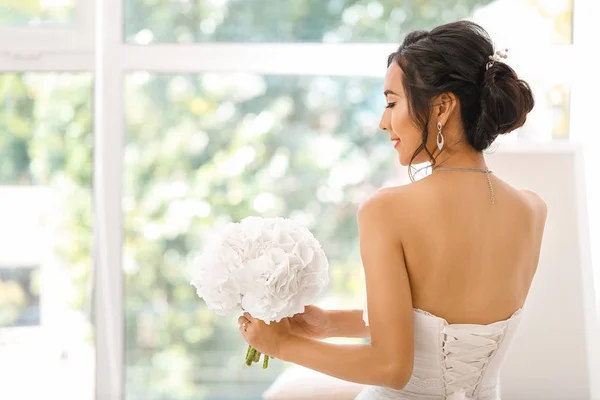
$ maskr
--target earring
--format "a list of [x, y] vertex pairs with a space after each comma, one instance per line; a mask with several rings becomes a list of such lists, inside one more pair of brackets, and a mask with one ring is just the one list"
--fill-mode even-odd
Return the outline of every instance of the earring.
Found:
[[442, 132], [442, 125], [438, 120], [437, 127], [438, 131], [437, 138], [437, 146], [440, 151], [442, 150], [444, 143], [444, 138]]

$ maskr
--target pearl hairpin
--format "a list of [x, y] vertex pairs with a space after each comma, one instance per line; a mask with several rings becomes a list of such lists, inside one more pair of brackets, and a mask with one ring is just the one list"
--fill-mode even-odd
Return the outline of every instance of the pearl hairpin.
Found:
[[497, 50], [494, 54], [489, 56], [488, 59], [491, 60], [487, 62], [486, 66], [486, 70], [487, 70], [492, 66], [493, 66], [495, 62], [508, 57], [507, 51], [510, 49], [506, 48], [505, 49]]

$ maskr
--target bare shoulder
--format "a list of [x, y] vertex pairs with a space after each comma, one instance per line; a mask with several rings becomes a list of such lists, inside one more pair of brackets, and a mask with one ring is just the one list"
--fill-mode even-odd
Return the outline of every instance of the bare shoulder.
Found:
[[397, 227], [402, 225], [401, 218], [406, 207], [405, 203], [407, 197], [405, 187], [386, 187], [378, 190], [359, 206], [357, 214], [357, 218], [359, 237], [365, 237], [372, 238], [377, 237], [381, 239], [380, 242], [386, 242], [390, 240], [394, 242], [402, 241], [401, 235]]
[[406, 185], [404, 186], [397, 186], [381, 188], [365, 201], [361, 204], [358, 210], [358, 214], [371, 214], [386, 213], [388, 216], [396, 210], [401, 208], [401, 206], [406, 204], [406, 202], [410, 200], [411, 195], [409, 194], [410, 190], [408, 190], [411, 185]]
[[520, 192], [527, 204], [534, 214], [539, 217], [543, 221], [545, 221], [547, 216], [547, 204], [540, 195], [533, 191], [528, 189], [521, 189]]
[[419, 197], [414, 191], [415, 183], [407, 185], [390, 187], [380, 189], [359, 206], [357, 218], [359, 226], [368, 224], [392, 235], [398, 237], [402, 236], [399, 226], [406, 228], [411, 225], [411, 220], [418, 211], [415, 208], [415, 199]]

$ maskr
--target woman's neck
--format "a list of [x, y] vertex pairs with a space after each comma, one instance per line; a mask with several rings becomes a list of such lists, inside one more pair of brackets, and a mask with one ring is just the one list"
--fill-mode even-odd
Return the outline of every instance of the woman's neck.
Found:
[[460, 144], [444, 150], [435, 157], [435, 163], [432, 167], [433, 170], [440, 168], [467, 168], [486, 169], [488, 168], [482, 152], [477, 151], [467, 144]]

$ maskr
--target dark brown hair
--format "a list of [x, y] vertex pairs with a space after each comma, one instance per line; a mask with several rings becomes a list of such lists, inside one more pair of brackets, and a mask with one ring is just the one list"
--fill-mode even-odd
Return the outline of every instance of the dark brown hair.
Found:
[[411, 163], [421, 151], [426, 150], [435, 165], [432, 154], [426, 148], [428, 134], [427, 127], [430, 117], [430, 104], [433, 98], [444, 93], [452, 93], [459, 99], [462, 122], [468, 143], [477, 151], [483, 151], [491, 145], [498, 135], [513, 131], [525, 123], [527, 114], [533, 109], [534, 101], [529, 85], [518, 77], [514, 70], [502, 61], [495, 62], [486, 70], [486, 64], [490, 61], [489, 56], [494, 54], [493, 44], [487, 32], [478, 24], [467, 21], [459, 21], [439, 26], [431, 31], [414, 31], [408, 34], [399, 48], [388, 57], [388, 66], [395, 61], [404, 73], [403, 82], [411, 116], [416, 125], [422, 129], [422, 143], [411, 158]]

